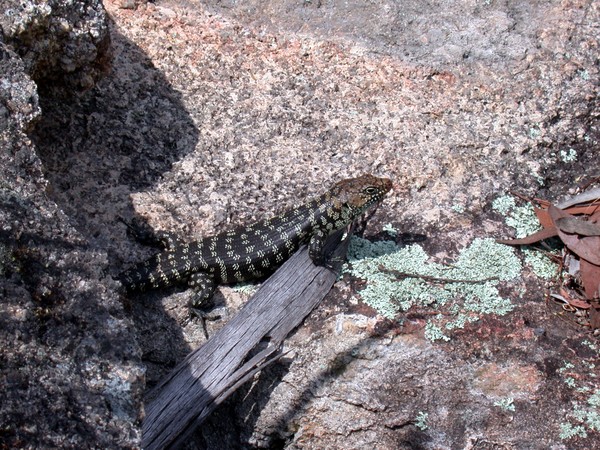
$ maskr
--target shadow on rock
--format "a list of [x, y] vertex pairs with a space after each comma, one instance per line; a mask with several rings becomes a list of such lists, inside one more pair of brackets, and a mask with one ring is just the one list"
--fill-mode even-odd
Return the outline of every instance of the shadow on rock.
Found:
[[[79, 233], [94, 247], [108, 251], [109, 272], [113, 274], [121, 270], [122, 262], [120, 256], [134, 253], [140, 250], [126, 234], [124, 225], [116, 220], [117, 216], [130, 217], [135, 214], [131, 199], [132, 194], [151, 188], [172, 165], [194, 149], [197, 142], [198, 131], [183, 104], [180, 96], [142, 50], [118, 32], [111, 23], [112, 48], [114, 56], [109, 72], [95, 87], [83, 93], [65, 94], [65, 90], [53, 85], [39, 86], [40, 102], [42, 114], [30, 134], [42, 161], [45, 175], [49, 182], [48, 194], [66, 214]], [[160, 295], [154, 294], [149, 296], [131, 298], [125, 305], [128, 314], [136, 324], [138, 343], [142, 349], [143, 360], [152, 367], [169, 367], [184, 356], [189, 350], [182, 336], [180, 325], [163, 310]], [[85, 266], [73, 269], [84, 273]], [[152, 379], [158, 377], [147, 374]]]

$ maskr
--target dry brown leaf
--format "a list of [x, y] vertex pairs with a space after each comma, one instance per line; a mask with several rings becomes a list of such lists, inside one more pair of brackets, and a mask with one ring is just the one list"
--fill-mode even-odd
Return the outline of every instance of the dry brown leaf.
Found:
[[591, 300], [600, 295], [600, 266], [591, 263], [584, 259], [580, 259], [580, 272], [582, 285], [583, 285], [585, 294], [587, 299]]
[[[600, 213], [598, 205], [574, 206], [562, 210], [548, 203], [548, 209], [534, 208], [536, 215], [544, 228], [536, 233], [521, 239], [497, 240], [498, 243], [509, 245], [529, 245], [548, 238], [558, 235], [568, 249], [579, 256], [581, 280], [586, 298], [590, 300], [597, 298], [600, 293]], [[584, 309], [590, 308], [590, 304], [586, 301], [574, 299], [565, 292], [564, 296], [571, 306]], [[594, 212], [586, 221], [571, 214], [582, 214], [590, 212]]]
[[559, 291], [561, 295], [567, 303], [571, 306], [581, 309], [589, 309], [591, 305], [590, 306], [589, 302], [573, 298], [567, 290], [561, 287]]
[[600, 311], [594, 307], [592, 307], [589, 312], [590, 324], [590, 325], [593, 331], [594, 330], [600, 328]]
[[600, 198], [600, 188], [596, 188], [587, 190], [576, 195], [567, 200], [563, 201], [556, 205], [559, 209], [565, 209], [571, 206], [578, 205], [593, 203], [597, 203]]
[[550, 228], [554, 226], [553, 222], [548, 213], [547, 209], [535, 208], [534, 207], [534, 211], [539, 221], [543, 228]]
[[593, 203], [593, 204], [582, 206], [572, 206], [564, 209], [564, 211], [574, 215], [583, 214], [588, 215], [593, 214], [598, 211], [599, 211], [600, 205], [599, 203]]
[[587, 236], [581, 237], [575, 234], [570, 234], [560, 229], [558, 219], [572, 216], [566, 212], [559, 209], [552, 205], [547, 209], [557, 229], [558, 234], [560, 238], [567, 247], [581, 258], [587, 260], [593, 264], [600, 265], [600, 236]]
[[590, 308], [590, 304], [586, 301], [571, 298], [568, 302], [571, 306], [581, 309], [588, 309]]
[[564, 217], [562, 218], [558, 218], [556, 222], [559, 229], [564, 232], [572, 234], [577, 234], [583, 236], [600, 236], [600, 226], [590, 222], [574, 217]]
[[541, 206], [546, 209], [550, 206], [551, 202], [548, 201], [543, 199], [537, 198], [533, 199]]
[[504, 240], [500, 239], [496, 240], [499, 244], [514, 245], [529, 245], [540, 241], [546, 239], [556, 236], [558, 233], [556, 227], [552, 226], [550, 228], [546, 228], [524, 238], [516, 239]]

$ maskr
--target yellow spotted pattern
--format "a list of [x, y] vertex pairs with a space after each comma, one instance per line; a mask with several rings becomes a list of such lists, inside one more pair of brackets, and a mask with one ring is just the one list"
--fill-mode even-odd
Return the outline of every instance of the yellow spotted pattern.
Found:
[[[379, 203], [392, 186], [390, 179], [364, 175], [357, 178], [348, 179], [338, 182], [325, 194], [291, 208], [282, 214], [244, 227], [232, 230], [194, 242], [178, 244], [123, 272], [117, 277], [129, 291], [163, 287], [182, 282], [186, 282], [198, 292], [194, 302], [196, 306], [211, 297], [217, 284], [239, 282], [262, 277], [270, 273], [285, 261], [303, 244], [308, 244], [310, 257], [317, 265], [324, 262], [323, 245], [330, 234], [347, 226], [373, 205]], [[164, 241], [176, 242], [165, 235]]]

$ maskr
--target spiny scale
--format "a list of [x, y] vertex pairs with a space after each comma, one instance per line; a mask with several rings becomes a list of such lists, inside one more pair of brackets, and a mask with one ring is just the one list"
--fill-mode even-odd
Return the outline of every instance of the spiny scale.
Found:
[[211, 297], [217, 284], [226, 284], [260, 278], [272, 272], [288, 258], [303, 244], [308, 243], [310, 257], [318, 266], [324, 263], [323, 247], [328, 235], [347, 226], [373, 205], [381, 201], [393, 185], [389, 179], [364, 175], [356, 178], [343, 180], [335, 184], [328, 192], [305, 203], [297, 205], [278, 216], [191, 243], [178, 243], [145, 261], [121, 273], [117, 278], [128, 291], [142, 290], [169, 286], [177, 283], [186, 282], [197, 291], [192, 306], [199, 306]]

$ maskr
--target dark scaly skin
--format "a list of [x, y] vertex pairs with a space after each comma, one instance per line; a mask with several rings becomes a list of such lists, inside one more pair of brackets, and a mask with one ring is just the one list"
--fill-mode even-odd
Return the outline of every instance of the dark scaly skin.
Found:
[[389, 179], [364, 175], [360, 177], [340, 181], [324, 194], [288, 210], [278, 216], [194, 242], [188, 243], [171, 242], [172, 247], [121, 273], [117, 278], [125, 287], [127, 291], [132, 291], [163, 287], [186, 282], [198, 292], [192, 302], [193, 306], [199, 306], [211, 297], [217, 284], [233, 283], [261, 278], [271, 273], [287, 259], [302, 245], [308, 243], [310, 257], [316, 265], [324, 265], [323, 247], [328, 236], [350, 224], [369, 208], [380, 202], [393, 185]]

